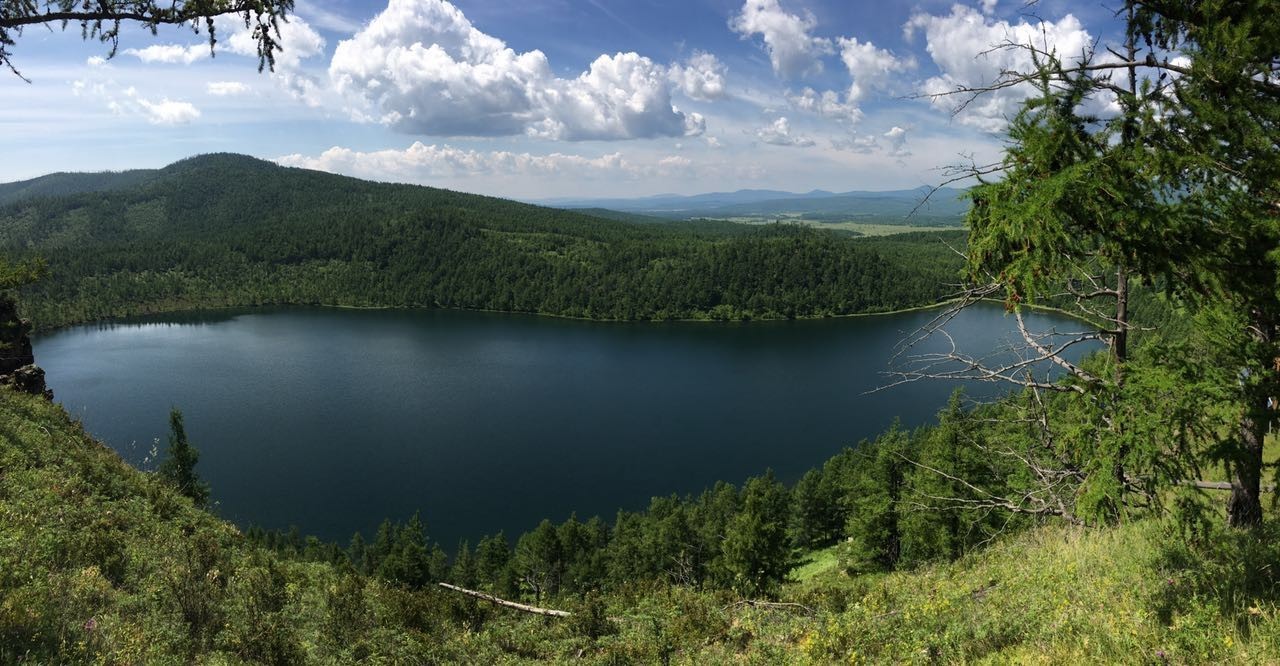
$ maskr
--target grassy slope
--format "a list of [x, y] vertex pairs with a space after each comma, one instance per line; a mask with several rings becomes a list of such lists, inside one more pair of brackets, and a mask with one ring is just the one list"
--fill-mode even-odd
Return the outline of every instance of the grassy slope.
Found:
[[[1274, 522], [1265, 529], [1270, 548], [1238, 535], [1221, 535], [1222, 547], [1192, 554], [1180, 536], [1155, 521], [1146, 521], [1102, 531], [1049, 526], [1021, 535], [954, 563], [888, 575], [861, 585], [841, 578], [835, 570], [812, 576], [797, 586], [800, 596], [830, 597], [835, 590], [851, 590], [854, 602], [800, 639], [806, 654], [817, 662], [830, 658], [882, 661], [925, 661], [928, 655], [950, 662], [1024, 663], [1203, 663], [1207, 662], [1276, 663], [1280, 658], [1280, 620], [1277, 616], [1276, 576], [1263, 568], [1279, 563]], [[1256, 549], [1261, 556], [1253, 569], [1226, 565], [1236, 547]]]
[[[327, 564], [284, 561], [249, 546], [234, 527], [193, 507], [149, 475], [138, 472], [89, 436], [57, 406], [0, 389], [0, 661], [139, 663], [345, 663], [361, 658], [371, 663], [577, 661], [588, 663], [656, 663], [667, 655], [675, 663], [989, 662], [1280, 663], [1279, 531], [1273, 522], [1257, 537], [1214, 533], [1206, 548], [1190, 550], [1182, 537], [1153, 520], [1100, 531], [1048, 526], [1013, 537], [957, 562], [913, 571], [851, 579], [841, 573], [836, 548], [816, 553], [784, 593], [784, 600], [803, 603], [817, 613], [737, 607], [725, 595], [670, 588], [618, 592], [605, 599], [608, 614], [617, 617], [616, 632], [594, 639], [579, 620], [553, 621], [502, 611], [433, 590], [412, 593], [393, 590]], [[1239, 552], [1250, 553], [1251, 567], [1231, 565]], [[564, 599], [556, 604], [576, 610], [578, 602]]]

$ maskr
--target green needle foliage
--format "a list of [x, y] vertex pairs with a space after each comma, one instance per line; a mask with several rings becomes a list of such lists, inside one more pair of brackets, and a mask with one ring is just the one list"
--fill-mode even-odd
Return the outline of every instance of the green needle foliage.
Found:
[[181, 493], [191, 499], [196, 506], [203, 507], [208, 503], [210, 491], [208, 484], [201, 480], [195, 469], [199, 459], [199, 451], [189, 442], [186, 434], [182, 412], [175, 407], [171, 409], [169, 420], [170, 430], [165, 458], [161, 463], [157, 471], [158, 475], [173, 486]]
[[[1125, 62], [1034, 51], [1037, 70], [1009, 78], [1039, 89], [1009, 126], [1009, 142], [998, 178], [972, 188], [968, 274], [974, 282], [1003, 288], [1010, 308], [1064, 299], [1098, 327], [1097, 335], [1112, 347], [1109, 360], [1072, 369], [1076, 399], [1053, 415], [1074, 451], [1070, 471], [1079, 477], [1074, 511], [1086, 519], [1116, 520], [1124, 507], [1159, 505], [1166, 484], [1207, 464], [1225, 464], [1233, 471], [1228, 521], [1242, 527], [1260, 524], [1263, 438], [1280, 388], [1280, 172], [1280, 19], [1267, 2], [1128, 2]], [[1221, 343], [1214, 352], [1192, 356], [1143, 353], [1137, 367], [1128, 345], [1133, 324], [1127, 309], [1130, 278], [1159, 289], [1196, 316], [1186, 318]], [[1152, 408], [1158, 394], [1178, 376], [1190, 393], [1205, 398], [1176, 412], [1181, 436], [1154, 438], [1143, 436], [1162, 430], [1166, 414]], [[1121, 111], [1109, 120], [1084, 111], [1116, 101]], [[1235, 424], [1222, 424], [1223, 411], [1236, 413]], [[1172, 61], [1180, 51], [1190, 66]]]

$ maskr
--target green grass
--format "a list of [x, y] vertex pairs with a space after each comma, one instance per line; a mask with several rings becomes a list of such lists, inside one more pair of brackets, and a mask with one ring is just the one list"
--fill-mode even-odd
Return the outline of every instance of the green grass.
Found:
[[839, 546], [831, 546], [831, 547], [809, 553], [802, 559], [802, 563], [792, 571], [791, 578], [801, 583], [812, 580], [825, 574], [829, 574], [837, 569], [839, 565]]

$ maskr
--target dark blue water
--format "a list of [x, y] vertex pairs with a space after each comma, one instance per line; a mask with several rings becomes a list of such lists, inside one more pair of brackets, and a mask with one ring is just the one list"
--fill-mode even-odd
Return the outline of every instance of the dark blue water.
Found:
[[[831, 320], [737, 324], [687, 323], [598, 323], [503, 314], [418, 310], [368, 311], [290, 308], [178, 315], [61, 330], [35, 340], [35, 354], [60, 402], [98, 436], [140, 467], [157, 439], [163, 451], [170, 405], [183, 409], [190, 439], [202, 452], [198, 472], [210, 483], [221, 514], [241, 524], [280, 528], [297, 525], [306, 533], [344, 542], [357, 529], [369, 535], [383, 517], [405, 518], [421, 509], [431, 536], [448, 546], [502, 529], [510, 535], [531, 528], [543, 517], [562, 520], [575, 510], [580, 517], [645, 507], [652, 495], [696, 493], [719, 479], [738, 483], [771, 467], [786, 481], [899, 419], [908, 426], [928, 422], [956, 385], [926, 381], [865, 394], [889, 381], [882, 373], [902, 337], [935, 315], [928, 312]], [[979, 306], [965, 312], [948, 327], [961, 347], [981, 353], [1011, 337], [1014, 323], [996, 306]], [[1034, 315], [1033, 325], [1074, 330], [1079, 326], [1056, 316]]]

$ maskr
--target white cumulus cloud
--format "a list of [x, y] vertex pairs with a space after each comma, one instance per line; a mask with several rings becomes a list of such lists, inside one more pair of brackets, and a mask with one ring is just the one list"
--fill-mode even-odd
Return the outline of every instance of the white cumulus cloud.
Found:
[[672, 65], [669, 70], [669, 77], [674, 85], [689, 98], [702, 101], [709, 101], [722, 98], [726, 95], [725, 82], [727, 67], [712, 54], [703, 52], [696, 52], [683, 64]]
[[803, 15], [787, 13], [780, 5], [778, 0], [745, 0], [742, 10], [730, 20], [730, 28], [745, 37], [759, 35], [763, 41], [775, 73], [787, 80], [821, 72], [822, 68], [821, 56], [832, 53], [832, 46], [830, 40], [809, 34], [818, 24], [812, 14], [807, 12]]
[[756, 136], [760, 141], [773, 145], [806, 147], [815, 145], [814, 139], [792, 133], [787, 117], [779, 117], [771, 124], [756, 130]]
[[839, 43], [841, 59], [853, 79], [846, 100], [853, 105], [862, 100], [871, 92], [895, 87], [897, 74], [913, 69], [915, 65], [914, 60], [896, 57], [892, 52], [876, 47], [872, 42], [861, 42], [856, 38], [840, 38]]
[[[961, 87], [976, 88], [995, 82], [1005, 71], [1030, 72], [1035, 68], [1028, 48], [993, 48], [1008, 44], [1030, 46], [1040, 50], [1052, 50], [1067, 63], [1077, 60], [1091, 47], [1093, 40], [1078, 19], [1069, 14], [1057, 21], [1038, 21], [1033, 23], [1022, 20], [1015, 24], [992, 18], [971, 7], [956, 4], [949, 15], [937, 16], [917, 12], [903, 28], [909, 38], [919, 31], [923, 33], [929, 55], [941, 73], [923, 82], [920, 92], [926, 95], [941, 95], [933, 102], [938, 107], [951, 110], [968, 97], [944, 95]], [[1023, 84], [979, 95], [956, 117], [959, 122], [991, 132], [1002, 131], [1023, 102], [1034, 93], [1033, 85]]]
[[809, 87], [803, 88], [799, 94], [787, 93], [786, 98], [796, 109], [825, 116], [857, 123], [864, 116], [859, 104], [873, 93], [899, 89], [903, 86], [898, 75], [914, 69], [916, 64], [913, 58], [899, 58], [890, 51], [876, 47], [873, 43], [860, 41], [856, 38], [841, 37], [837, 40], [841, 60], [850, 74], [851, 84], [843, 95], [833, 90], [819, 92]]
[[842, 100], [837, 92], [829, 90], [819, 93], [812, 88], [807, 87], [797, 94], [788, 94], [787, 99], [797, 109], [823, 116], [857, 122], [862, 118], [863, 114], [856, 104], [852, 104]]
[[[600, 56], [576, 79], [557, 78], [541, 50], [517, 53], [502, 41], [476, 29], [458, 8], [445, 0], [391, 0], [386, 8], [353, 37], [338, 43], [328, 72], [334, 88], [355, 103], [354, 115], [382, 123], [404, 133], [451, 136], [498, 136], [519, 134], [565, 140], [618, 139], [701, 134], [706, 124], [699, 114], [681, 112], [671, 103], [671, 82], [668, 68], [634, 52]], [[713, 75], [702, 88], [693, 87], [694, 93], [707, 97], [718, 82]]]
[[135, 99], [143, 110], [148, 122], [159, 125], [169, 125], [186, 124], [200, 117], [201, 113], [195, 106], [188, 102], [180, 101], [175, 101], [165, 98], [155, 102], [140, 98]]
[[191, 45], [169, 44], [158, 44], [139, 49], [131, 48], [125, 49], [124, 53], [135, 57], [145, 63], [190, 64], [210, 56], [210, 49], [208, 43]]
[[905, 147], [908, 130], [898, 126], [894, 126], [882, 135], [888, 141], [891, 155], [899, 157], [907, 156], [911, 154]]
[[149, 99], [140, 95], [136, 88], [131, 86], [121, 91], [120, 86], [114, 79], [91, 81], [83, 79], [71, 82], [72, 95], [101, 102], [112, 113], [119, 116], [139, 117], [153, 125], [172, 125], [187, 124], [201, 117], [200, 109], [188, 102], [179, 100], [172, 100], [166, 97], [156, 100]]

